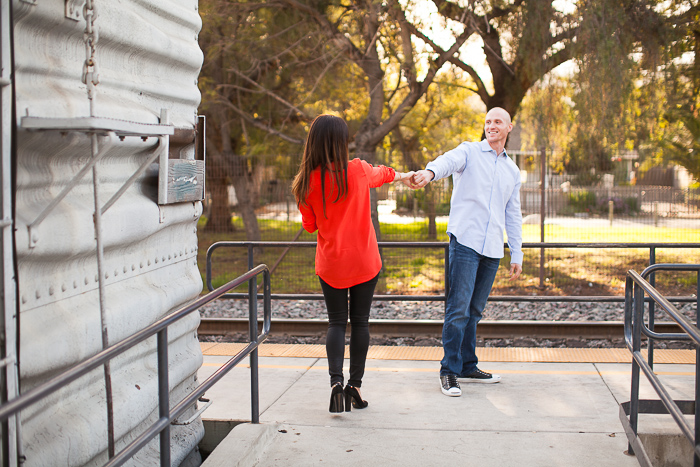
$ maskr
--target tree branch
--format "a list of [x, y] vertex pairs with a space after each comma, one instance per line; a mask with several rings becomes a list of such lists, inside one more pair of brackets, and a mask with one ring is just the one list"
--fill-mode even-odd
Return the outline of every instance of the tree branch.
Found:
[[336, 25], [329, 22], [328, 19], [317, 10], [295, 0], [278, 0], [283, 3], [297, 10], [307, 14], [320, 26], [322, 31], [331, 39], [337, 43], [340, 47], [346, 51], [352, 60], [361, 65], [364, 55], [355, 45], [350, 39], [339, 31]]
[[457, 52], [472, 33], [470, 30], [465, 30], [456, 40], [450, 49], [439, 54], [438, 58], [430, 63], [430, 68], [424, 79], [417, 88], [412, 89], [396, 109], [397, 110], [371, 133], [371, 141], [377, 144], [400, 123], [403, 118], [417, 102], [419, 98], [427, 92], [428, 88], [433, 81], [439, 69]]
[[224, 104], [240, 116], [247, 122], [252, 125], [273, 135], [277, 136], [283, 140], [294, 144], [303, 145], [305, 141], [298, 139], [294, 138], [283, 133], [253, 118], [245, 112], [229, 101], [223, 101]]
[[572, 58], [572, 54], [570, 50], [565, 48], [555, 53], [551, 56], [544, 60], [544, 67], [542, 75], [547, 73], [563, 63], [571, 59]]
[[[453, 55], [449, 58], [449, 62], [466, 72], [472, 77], [477, 87], [476, 93], [477, 93], [483, 102], [487, 102], [490, 97], [482, 80], [476, 71], [470, 66], [466, 64]], [[420, 31], [412, 24], [408, 23], [411, 33], [425, 42], [436, 52], [442, 54], [447, 53], [433, 41]]]
[[488, 13], [484, 16], [478, 16], [474, 14], [472, 10], [466, 7], [462, 7], [448, 0], [433, 0], [433, 2], [437, 8], [439, 13], [453, 20], [464, 23], [467, 16], [473, 16], [481, 20], [490, 18], [493, 19], [506, 16], [516, 10], [525, 0], [517, 0], [507, 8], [501, 8], [495, 7]]
[[[301, 119], [308, 122], [312, 120], [312, 118], [308, 116], [302, 111], [292, 104], [281, 97], [275, 93], [267, 89], [258, 83], [252, 80], [237, 70], [232, 68], [226, 70], [235, 74], [240, 77], [245, 81], [254, 86], [261, 92], [269, 96], [288, 107], [301, 117]], [[239, 88], [243, 90], [247, 90], [245, 88], [241, 88], [235, 85], [220, 85], [227, 87]]]

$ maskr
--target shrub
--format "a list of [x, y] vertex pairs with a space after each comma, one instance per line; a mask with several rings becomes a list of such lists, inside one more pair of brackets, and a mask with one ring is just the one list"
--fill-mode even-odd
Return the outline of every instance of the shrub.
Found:
[[590, 212], [596, 209], [597, 205], [597, 202], [595, 193], [584, 190], [585, 191], [572, 192], [569, 199], [569, 203], [575, 212]]
[[639, 198], [635, 197], [628, 197], [624, 199], [624, 203], [626, 204], [628, 213], [639, 213], [640, 209], [640, 202]]
[[608, 204], [612, 200], [614, 208], [613, 212], [620, 214], [627, 214], [629, 207], [620, 197], [616, 197], [602, 199], [599, 203], [597, 207], [599, 212], [606, 215], [609, 211], [609, 207]]

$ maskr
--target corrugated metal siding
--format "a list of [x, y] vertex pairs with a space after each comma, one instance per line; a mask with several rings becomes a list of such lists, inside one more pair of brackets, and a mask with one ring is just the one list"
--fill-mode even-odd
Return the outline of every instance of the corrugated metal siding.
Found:
[[[85, 134], [19, 130], [18, 139], [17, 206], [17, 238], [20, 292], [20, 356], [23, 392], [62, 370], [102, 349], [98, 292], [92, 180], [89, 173], [36, 230], [38, 241], [31, 249], [26, 228], [91, 157], [90, 140]], [[178, 127], [193, 128], [200, 97], [196, 82], [203, 58], [196, 39], [201, 25], [196, 0], [149, 0], [135, 1], [93, 0], [99, 15], [95, 23], [99, 32], [97, 55], [100, 77], [94, 115], [143, 123], [158, 123], [161, 109], [168, 109], [171, 123]], [[112, 344], [139, 330], [196, 297], [203, 287], [196, 263], [197, 245], [196, 224], [201, 212], [200, 202], [157, 206], [157, 173], [147, 172], [103, 217], [107, 324]], [[14, 0], [17, 117], [79, 118], [91, 115], [85, 86], [81, 81], [85, 51], [83, 36], [85, 20], [75, 21], [64, 17], [65, 0], [40, 0], [34, 5]], [[24, 443], [28, 466], [101, 464], [106, 461], [107, 431], [103, 370], [94, 372], [22, 414]], [[112, 362], [116, 449], [124, 446], [157, 417], [157, 369], [154, 338]], [[195, 374], [202, 361], [196, 334], [199, 317], [194, 315], [169, 329], [171, 404], [179, 402], [196, 384]], [[157, 139], [128, 138], [116, 144], [98, 165], [101, 202], [105, 203], [157, 148]], [[204, 432], [201, 423], [172, 429], [172, 459], [175, 466], [188, 456]], [[132, 461], [137, 465], [157, 464], [157, 438]]]

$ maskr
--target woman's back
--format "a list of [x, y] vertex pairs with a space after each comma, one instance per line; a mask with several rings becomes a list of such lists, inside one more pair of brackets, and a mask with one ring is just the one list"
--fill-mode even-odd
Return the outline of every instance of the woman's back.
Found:
[[347, 176], [348, 190], [347, 195], [336, 201], [337, 188], [331, 181], [330, 173], [326, 170], [324, 183], [325, 193], [325, 214], [324, 216], [321, 176], [321, 169], [316, 167], [311, 174], [310, 190], [305, 202], [300, 204], [304, 229], [310, 232], [318, 230], [318, 244], [316, 254], [316, 273], [329, 284], [338, 288], [348, 287], [374, 278], [381, 268], [381, 259], [379, 255], [375, 232], [371, 219], [369, 187], [377, 187], [394, 180], [395, 170], [382, 166], [374, 167], [361, 159], [354, 159], [349, 162]]

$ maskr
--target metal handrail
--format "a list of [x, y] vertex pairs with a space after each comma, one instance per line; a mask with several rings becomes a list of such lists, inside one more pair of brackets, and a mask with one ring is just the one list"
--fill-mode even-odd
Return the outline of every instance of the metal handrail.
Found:
[[[407, 295], [375, 294], [372, 300], [379, 301], [445, 301], [449, 288], [448, 276], [449, 264], [449, 242], [378, 242], [379, 248], [444, 248], [445, 264], [444, 269], [445, 293], [432, 295]], [[254, 262], [254, 249], [268, 247], [290, 247], [311, 248], [316, 247], [317, 243], [312, 241], [300, 242], [278, 241], [221, 241], [213, 244], [208, 248], [206, 256], [206, 273], [205, 282], [208, 290], [214, 290], [212, 283], [212, 256], [215, 250], [222, 248], [247, 248], [249, 268]], [[522, 249], [585, 248], [648, 248], [650, 252], [650, 264], [654, 265], [657, 248], [700, 248], [700, 243], [561, 243], [535, 242], [522, 244]], [[613, 296], [555, 296], [533, 295], [524, 296], [506, 295], [489, 295], [488, 302], [584, 302], [621, 303], [625, 301], [625, 297]], [[275, 300], [323, 300], [323, 294], [272, 294], [271, 298]], [[667, 300], [674, 302], [696, 302], [695, 297], [687, 296], [667, 297]], [[221, 297], [227, 299], [235, 299], [246, 298], [249, 294], [239, 293], [231, 293]], [[648, 297], [647, 301], [651, 302], [653, 310], [653, 300]]]
[[[628, 271], [626, 279], [624, 321], [624, 332], [625, 342], [632, 355], [631, 397], [628, 405], [622, 404], [620, 411], [620, 418], [625, 428], [629, 443], [629, 452], [637, 455], [638, 460], [642, 466], [651, 466], [651, 462], [638, 436], [638, 421], [639, 413], [669, 413], [681, 430], [694, 447], [694, 465], [700, 465], [700, 444], [695, 436], [700, 430], [700, 408], [699, 404], [700, 388], [699, 372], [700, 358], [700, 319], [694, 324], [682, 314], [644, 278], [657, 271], [693, 271], [698, 273], [698, 294], [696, 294], [696, 306], [700, 308], [700, 265], [666, 264], [656, 264], [645, 269], [641, 275], [633, 270]], [[641, 352], [642, 333], [651, 340], [676, 339], [692, 340], [696, 347], [696, 387], [694, 404], [688, 404], [688, 400], [675, 402], [653, 370], [653, 363], [647, 361]], [[655, 333], [644, 324], [644, 297], [645, 293], [680, 326], [684, 333]], [[640, 369], [660, 398], [664, 410], [652, 401], [643, 401], [639, 400]], [[694, 412], [695, 426], [691, 426], [684, 414]], [[689, 412], [689, 407], [693, 407], [693, 412]], [[650, 309], [650, 321], [653, 313]]]
[[[107, 462], [106, 466], [120, 466], [160, 433], [160, 456], [161, 466], [170, 466], [170, 424], [180, 416], [210, 388], [249, 354], [251, 358], [251, 423], [259, 423], [259, 408], [257, 366], [257, 348], [268, 336], [271, 324], [270, 273], [266, 264], [261, 264], [235, 279], [174, 312], [134, 334], [107, 348], [36, 387], [0, 406], [0, 422], [5, 420], [74, 381], [150, 337], [157, 334], [159, 397], [159, 418], [143, 433]], [[249, 300], [249, 320], [255, 325], [255, 331], [250, 333], [250, 343], [228, 361], [171, 410], [169, 406], [167, 328], [172, 324], [210, 302], [225, 295], [228, 291], [248, 281], [251, 294], [255, 293], [257, 277], [263, 273], [263, 332], [257, 335], [257, 300]]]

